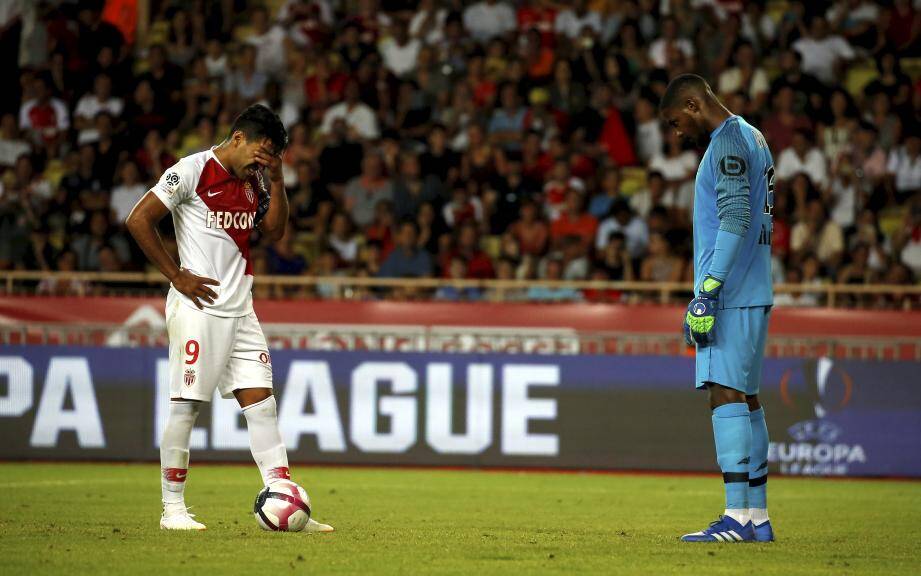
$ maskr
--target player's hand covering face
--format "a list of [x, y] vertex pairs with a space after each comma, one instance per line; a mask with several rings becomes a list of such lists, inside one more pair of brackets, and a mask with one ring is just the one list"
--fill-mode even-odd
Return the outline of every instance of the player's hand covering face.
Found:
[[254, 151], [253, 158], [256, 164], [266, 169], [270, 182], [283, 182], [282, 169], [282, 164], [280, 155], [272, 153], [270, 145], [262, 144]]

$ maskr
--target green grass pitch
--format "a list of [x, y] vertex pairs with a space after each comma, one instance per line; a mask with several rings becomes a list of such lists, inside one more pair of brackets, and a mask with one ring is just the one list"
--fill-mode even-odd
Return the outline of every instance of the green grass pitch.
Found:
[[159, 486], [157, 465], [0, 463], [0, 575], [51, 574], [337, 574], [550, 574], [554, 573], [784, 575], [921, 574], [921, 483], [902, 481], [847, 481], [776, 478], [769, 483], [771, 509], [779, 540], [772, 544], [682, 544], [676, 536], [703, 528], [722, 508], [721, 480], [715, 476], [674, 476], [534, 473], [360, 468], [294, 468], [294, 478], [310, 492], [316, 518], [334, 525], [338, 531], [328, 536], [261, 532], [250, 510], [261, 484], [255, 466], [192, 466], [186, 500], [209, 529], [201, 533], [167, 533], [159, 531]]

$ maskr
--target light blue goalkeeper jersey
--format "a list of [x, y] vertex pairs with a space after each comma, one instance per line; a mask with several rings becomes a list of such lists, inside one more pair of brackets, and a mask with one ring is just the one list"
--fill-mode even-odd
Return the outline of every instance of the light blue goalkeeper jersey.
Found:
[[[771, 254], [772, 213], [774, 198], [774, 170], [772, 157], [763, 135], [739, 116], [732, 115], [712, 132], [710, 143], [700, 163], [696, 177], [693, 222], [695, 276], [695, 294], [699, 293], [704, 278], [710, 274], [724, 281], [719, 297], [719, 308], [731, 308], [773, 305]], [[734, 257], [718, 259], [718, 264], [728, 265], [726, 270], [714, 270], [714, 252], [721, 230], [723, 235], [719, 245], [731, 244], [734, 248]], [[739, 237], [725, 236], [729, 233]]]

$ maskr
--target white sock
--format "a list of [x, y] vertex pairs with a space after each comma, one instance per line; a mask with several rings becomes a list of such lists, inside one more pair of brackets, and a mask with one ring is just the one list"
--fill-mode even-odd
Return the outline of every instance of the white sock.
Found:
[[168, 418], [163, 434], [160, 447], [162, 501], [166, 507], [184, 506], [184, 491], [189, 465], [189, 448], [191, 432], [200, 409], [200, 402], [192, 401], [170, 401]]
[[744, 526], [750, 522], [749, 509], [727, 509], [724, 511], [724, 515], [732, 518]]
[[278, 427], [276, 401], [274, 395], [266, 399], [243, 408], [243, 413], [246, 418], [252, 454], [261, 474], [265, 485], [279, 479], [290, 479], [287, 455]]
[[749, 511], [751, 519], [754, 525], [759, 525], [763, 524], [769, 520], [767, 508], [750, 508]]

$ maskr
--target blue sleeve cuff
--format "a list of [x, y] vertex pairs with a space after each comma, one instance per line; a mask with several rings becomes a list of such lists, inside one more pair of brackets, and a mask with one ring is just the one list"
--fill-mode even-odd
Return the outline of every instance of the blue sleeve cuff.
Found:
[[722, 281], [726, 280], [734, 262], [741, 248], [744, 237], [737, 234], [721, 228], [718, 232], [716, 238], [713, 257], [708, 274]]

